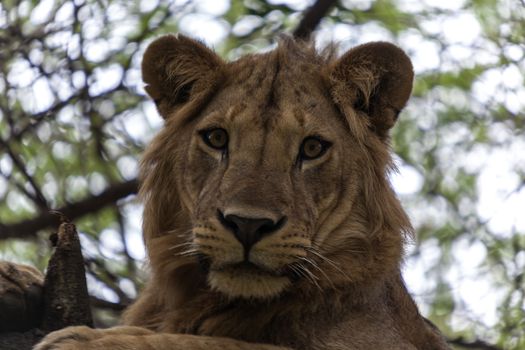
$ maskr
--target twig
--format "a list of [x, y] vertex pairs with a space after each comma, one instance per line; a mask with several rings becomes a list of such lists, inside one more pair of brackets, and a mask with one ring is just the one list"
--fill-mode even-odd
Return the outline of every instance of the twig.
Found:
[[[138, 188], [138, 181], [135, 179], [129, 181], [114, 185], [110, 187], [100, 194], [95, 196], [92, 196], [78, 202], [66, 205], [56, 210], [72, 220], [83, 216], [87, 214], [94, 213], [105, 207], [114, 203], [118, 200], [136, 193]], [[56, 215], [50, 212], [46, 212], [34, 218], [8, 225], [0, 224], [0, 240], [10, 238], [27, 238], [32, 237], [40, 230], [59, 225], [59, 219]]]
[[90, 302], [93, 307], [98, 308], [106, 309], [119, 312], [124, 310], [128, 305], [126, 304], [120, 303], [116, 303], [105, 300], [94, 296], [90, 296]]
[[448, 339], [448, 343], [459, 347], [467, 349], [486, 350], [502, 350], [502, 348], [496, 346], [488, 343], [484, 341], [476, 339], [476, 340], [471, 341], [467, 341], [462, 337], [457, 337], [459, 338], [452, 339]]
[[46, 210], [48, 207], [47, 201], [36, 182], [33, 178], [28, 172], [24, 163], [21, 158], [17, 155], [9, 145], [9, 144], [2, 139], [0, 139], [0, 144], [4, 147], [14, 164], [19, 170], [26, 179], [31, 186], [36, 196], [30, 196], [41, 210]]
[[334, 0], [319, 0], [304, 12], [305, 13], [301, 21], [298, 26], [293, 33], [294, 37], [302, 39], [307, 39], [319, 24], [321, 20], [335, 4], [337, 2]]

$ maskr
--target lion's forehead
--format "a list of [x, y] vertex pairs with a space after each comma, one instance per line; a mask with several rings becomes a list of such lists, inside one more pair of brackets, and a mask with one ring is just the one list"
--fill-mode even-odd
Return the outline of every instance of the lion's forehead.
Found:
[[265, 123], [270, 128], [280, 121], [292, 121], [302, 127], [308, 120], [308, 112], [314, 115], [327, 110], [335, 112], [333, 102], [328, 93], [328, 89], [322, 67], [318, 64], [310, 62], [295, 62], [291, 59], [273, 53], [273, 54], [254, 56], [234, 62], [225, 69], [225, 79], [217, 96], [224, 108], [232, 108], [230, 113], [237, 116], [240, 112], [252, 116], [252, 123]]
[[[342, 119], [327, 90], [322, 83], [319, 73], [306, 72], [300, 77], [295, 68], [264, 66], [269, 71], [255, 67], [241, 65], [236, 69], [231, 68], [227, 75], [235, 77], [226, 80], [218, 89], [214, 97], [202, 114], [205, 124], [215, 124], [226, 127], [243, 135], [243, 141], [249, 144], [260, 144], [262, 138], [268, 134], [272, 134], [272, 138], [263, 140], [266, 143], [276, 143], [282, 148], [287, 148], [306, 136], [314, 134], [329, 135], [344, 125]], [[236, 146], [234, 139], [232, 145]]]

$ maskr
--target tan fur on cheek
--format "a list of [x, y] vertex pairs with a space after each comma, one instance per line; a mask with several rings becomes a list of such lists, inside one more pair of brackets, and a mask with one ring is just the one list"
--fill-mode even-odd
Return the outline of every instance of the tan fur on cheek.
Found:
[[326, 210], [322, 212], [319, 218], [318, 223], [314, 237], [314, 241], [313, 245], [317, 247], [323, 247], [326, 239], [331, 234], [350, 217], [354, 205], [354, 201], [356, 194], [356, 186], [352, 184], [343, 186], [337, 195], [338, 196], [332, 200], [332, 206], [327, 206]]

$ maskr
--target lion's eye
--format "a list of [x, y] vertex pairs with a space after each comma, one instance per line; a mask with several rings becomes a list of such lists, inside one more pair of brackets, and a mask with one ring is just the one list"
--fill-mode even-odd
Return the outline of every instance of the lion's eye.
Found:
[[228, 135], [225, 129], [219, 128], [214, 129], [206, 130], [201, 133], [204, 141], [207, 145], [215, 149], [221, 150], [226, 148], [228, 144]]
[[300, 156], [301, 160], [309, 160], [313, 159], [318, 158], [323, 155], [326, 151], [332, 144], [319, 138], [310, 136], [304, 139], [300, 149]]

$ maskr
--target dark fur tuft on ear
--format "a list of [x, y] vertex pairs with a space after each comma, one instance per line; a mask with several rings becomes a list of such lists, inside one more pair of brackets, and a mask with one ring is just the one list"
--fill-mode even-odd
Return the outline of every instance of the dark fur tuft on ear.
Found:
[[351, 104], [354, 109], [365, 113], [369, 119], [368, 125], [383, 140], [388, 139], [388, 132], [396, 122], [400, 112], [404, 107], [411, 93], [414, 75], [411, 62], [407, 55], [399, 48], [392, 44], [384, 42], [375, 42], [358, 46], [350, 50], [339, 59], [333, 68], [330, 75], [333, 85], [333, 93], [336, 100], [340, 103]]
[[142, 65], [142, 72], [143, 80], [146, 84], [145, 90], [156, 103], [161, 115], [166, 118], [193, 98], [214, 85], [217, 80], [223, 61], [211, 50], [201, 43], [179, 34], [178, 36], [168, 35], [161, 37], [150, 44], [144, 55]]

